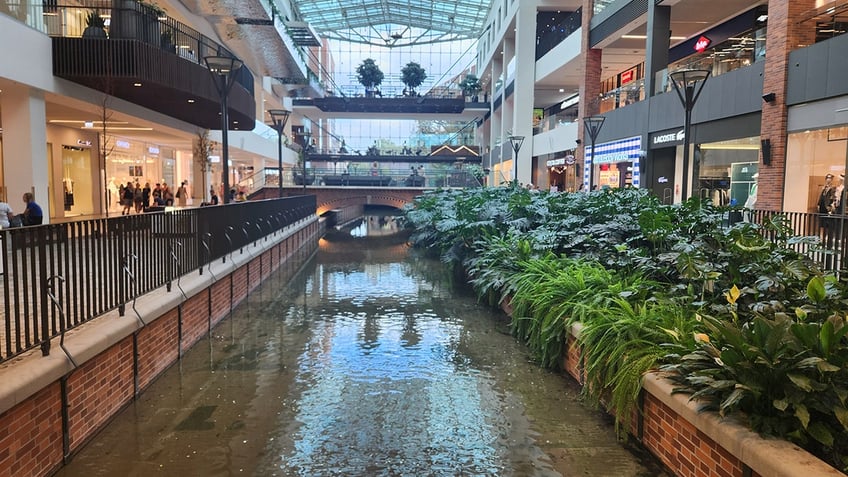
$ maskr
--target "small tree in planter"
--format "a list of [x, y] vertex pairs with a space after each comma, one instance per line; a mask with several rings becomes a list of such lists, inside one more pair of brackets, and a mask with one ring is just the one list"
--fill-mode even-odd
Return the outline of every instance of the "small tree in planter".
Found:
[[96, 11], [92, 11], [87, 14], [85, 19], [86, 23], [86, 27], [82, 34], [82, 38], [107, 38], [107, 34], [105, 30], [105, 19]]
[[366, 88], [366, 97], [373, 97], [377, 86], [381, 85], [384, 75], [373, 59], [367, 58], [356, 68], [357, 80]]
[[459, 84], [460, 88], [461, 88], [463, 93], [467, 98], [471, 98], [471, 101], [476, 102], [478, 93], [482, 91], [482, 87], [481, 83], [479, 79], [476, 75], [472, 73], [468, 73], [465, 77]]
[[416, 95], [415, 89], [422, 84], [427, 77], [424, 69], [416, 62], [409, 62], [401, 69], [402, 77], [402, 81], [407, 88], [407, 95], [412, 96]]

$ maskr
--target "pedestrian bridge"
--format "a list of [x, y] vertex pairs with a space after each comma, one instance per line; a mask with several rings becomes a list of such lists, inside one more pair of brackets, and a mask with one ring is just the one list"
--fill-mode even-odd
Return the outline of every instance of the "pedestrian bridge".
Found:
[[380, 173], [373, 175], [367, 172], [356, 174], [340, 174], [330, 171], [312, 173], [310, 169], [305, 176], [297, 171], [283, 174], [283, 183], [281, 189], [276, 174], [268, 174], [269, 168], [260, 179], [250, 183], [240, 182], [239, 187], [245, 189], [251, 199], [272, 198], [305, 195], [316, 195], [317, 215], [324, 215], [334, 210], [340, 223], [360, 217], [366, 205], [386, 206], [401, 209], [426, 191], [441, 188], [456, 188], [479, 187], [480, 183], [474, 175], [465, 170], [453, 170], [439, 174], [419, 175], [416, 170], [391, 173]]

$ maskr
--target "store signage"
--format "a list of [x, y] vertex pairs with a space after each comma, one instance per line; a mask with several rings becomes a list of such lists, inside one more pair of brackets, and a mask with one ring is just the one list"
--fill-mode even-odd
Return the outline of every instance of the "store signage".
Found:
[[209, 158], [208, 157], [210, 163], [220, 163], [221, 161], [221, 160], [220, 156], [214, 155], [210, 155]]
[[685, 130], [681, 130], [676, 132], [658, 134], [653, 136], [651, 143], [653, 146], [670, 144], [675, 143], [683, 143], [685, 136]]
[[635, 69], [631, 69], [621, 73], [621, 78], [620, 82], [622, 86], [629, 83], [633, 81], [635, 77]]
[[131, 146], [129, 142], [128, 141], [120, 140], [116, 140], [115, 145], [116, 147], [124, 149], [129, 149]]
[[90, 147], [92, 144], [90, 140], [88, 140], [78, 139], [77, 142], [78, 145], [86, 147]]
[[558, 166], [565, 165], [565, 158], [560, 158], [558, 159], [554, 159], [546, 161], [546, 164], [548, 168]]
[[568, 165], [572, 165], [576, 162], [575, 157], [576, 156], [571, 155], [567, 155], [565, 158], [565, 163]]
[[701, 53], [705, 51], [709, 47], [712, 42], [713, 41], [705, 36], [701, 36], [695, 43], [694, 48], [697, 52]]
[[158, 147], [150, 146], [148, 147], [148, 151], [150, 154], [157, 155], [160, 153], [160, 149]]
[[633, 169], [632, 182], [632, 187], [640, 187], [640, 170], [639, 165], [642, 155], [642, 139], [640, 135], [628, 138], [596, 145], [594, 154], [591, 147], [586, 147], [585, 151], [584, 172], [583, 176], [584, 180], [584, 185], [588, 188], [592, 164], [601, 165], [600, 170], [605, 166], [609, 169], [608, 164], [626, 162], [630, 162]]

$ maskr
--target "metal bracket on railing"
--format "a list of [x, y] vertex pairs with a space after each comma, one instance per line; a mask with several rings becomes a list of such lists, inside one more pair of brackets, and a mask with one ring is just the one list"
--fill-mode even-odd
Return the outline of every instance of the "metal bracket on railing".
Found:
[[54, 279], [57, 279], [63, 283], [65, 282], [64, 276], [54, 275], [47, 279], [47, 284], [48, 288], [47, 295], [56, 308], [59, 315], [60, 323], [60, 341], [59, 343], [60, 347], [66, 355], [74, 368], [79, 367], [69, 352], [64, 345], [64, 338], [66, 329], [65, 322], [65, 315], [61, 305], [58, 300], [54, 291]]
[[[224, 231], [224, 236], [228, 243], [228, 248], [231, 262], [232, 262], [233, 244], [232, 239], [230, 236], [229, 232], [234, 231], [234, 227], [228, 225], [225, 232]], [[226, 254], [222, 258], [222, 263], [226, 263]]]
[[[209, 244], [213, 237], [212, 233], [206, 232], [201, 242], [201, 244], [206, 254], [209, 272], [213, 279], [213, 281], [217, 281], [217, 277], [215, 275], [212, 271], [211, 267], [212, 263], [212, 255], [211, 248]], [[200, 271], [201, 276], [203, 271], [203, 267], [201, 264]]]
[[[177, 287], [180, 291], [183, 296], [184, 300], [188, 298], [184, 291], [181, 287], [181, 274], [179, 274], [180, 266], [180, 261], [175, 251], [174, 245], [181, 247], [183, 247], [182, 243], [178, 241], [173, 241], [169, 246], [169, 251], [176, 270], [177, 270]], [[168, 286], [168, 291], [170, 291], [170, 280]]]
[[[126, 276], [129, 277], [130, 282], [135, 290], [136, 279], [129, 266], [130, 259], [132, 259], [134, 262], [138, 260], [137, 254], [131, 253], [122, 257], [122, 268]], [[140, 315], [136, 307], [137, 293], [133, 293], [133, 297], [132, 308], [142, 326], [146, 326]], [[123, 316], [123, 311], [121, 311], [119, 316]], [[121, 304], [121, 308], [122, 310], [125, 304]]]
[[243, 233], [245, 241], [245, 245], [240, 248], [240, 253], [243, 254], [246, 247], [247, 247], [249, 240], [249, 235], [247, 229], [247, 228], [250, 224], [250, 222], [245, 222], [241, 229]]
[[[254, 246], [257, 247], [259, 246], [259, 242], [263, 235], [263, 230], [260, 222], [265, 220], [261, 218], [258, 218], [257, 221], [256, 226], [258, 230], [259, 234], [257, 239], [254, 243]], [[265, 237], [265, 238], [267, 242], [267, 237]]]

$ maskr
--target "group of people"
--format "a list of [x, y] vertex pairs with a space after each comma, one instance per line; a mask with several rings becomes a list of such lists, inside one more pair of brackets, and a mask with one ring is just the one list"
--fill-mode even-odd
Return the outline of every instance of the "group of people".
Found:
[[155, 187], [151, 188], [149, 181], [142, 187], [138, 181], [134, 183], [130, 181], [126, 185], [121, 184], [119, 188], [119, 204], [123, 207], [122, 211], [122, 215], [129, 215], [133, 210], [137, 213], [140, 213], [151, 206], [151, 197], [152, 199], [152, 205], [160, 207], [174, 205], [175, 197], [178, 206], [183, 207], [187, 205], [188, 193], [186, 186], [187, 182], [183, 181], [174, 193], [167, 183], [156, 183]]
[[7, 228], [16, 226], [39, 225], [43, 223], [43, 212], [40, 206], [34, 200], [34, 195], [28, 192], [23, 194], [22, 199], [26, 205], [23, 214], [15, 214], [9, 204], [5, 202], [0, 202], [0, 228]]

